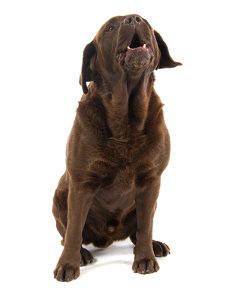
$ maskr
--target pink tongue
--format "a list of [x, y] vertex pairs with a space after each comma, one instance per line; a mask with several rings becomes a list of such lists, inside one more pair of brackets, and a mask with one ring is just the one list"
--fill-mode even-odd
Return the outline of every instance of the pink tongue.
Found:
[[127, 50], [125, 58], [125, 62], [127, 65], [131, 65], [135, 67], [140, 67], [147, 64], [149, 61], [149, 54], [147, 50], [145, 48], [141, 47], [138, 47], [136, 48], [131, 49], [133, 48]]

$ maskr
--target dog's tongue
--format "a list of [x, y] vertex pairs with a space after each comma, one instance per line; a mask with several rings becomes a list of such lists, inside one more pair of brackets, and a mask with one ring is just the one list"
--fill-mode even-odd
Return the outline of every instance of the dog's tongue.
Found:
[[128, 47], [126, 52], [125, 61], [127, 67], [129, 67], [137, 69], [142, 67], [146, 65], [149, 61], [150, 57], [148, 49], [144, 47], [130, 48]]

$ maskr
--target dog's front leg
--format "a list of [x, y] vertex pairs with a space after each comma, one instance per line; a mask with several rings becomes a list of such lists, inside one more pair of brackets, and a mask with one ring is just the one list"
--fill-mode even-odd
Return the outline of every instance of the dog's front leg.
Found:
[[160, 178], [154, 178], [149, 181], [145, 185], [141, 187], [137, 187], [136, 204], [137, 227], [136, 236], [136, 244], [134, 250], [135, 256], [133, 266], [133, 271], [142, 274], [146, 274], [155, 272], [159, 270], [159, 266], [156, 260], [153, 249], [152, 242], [152, 224], [154, 215], [156, 208], [157, 198], [159, 193], [160, 183]]
[[68, 204], [68, 208], [67, 229], [66, 231], [64, 248], [55, 270], [54, 272], [54, 276], [57, 280], [62, 281], [70, 281], [77, 278], [80, 274], [80, 260], [81, 256], [80, 251], [82, 243], [82, 233], [85, 223], [88, 212], [91, 205], [92, 200], [93, 196], [92, 191], [82, 188], [81, 189], [77, 183], [70, 179], [69, 185]]

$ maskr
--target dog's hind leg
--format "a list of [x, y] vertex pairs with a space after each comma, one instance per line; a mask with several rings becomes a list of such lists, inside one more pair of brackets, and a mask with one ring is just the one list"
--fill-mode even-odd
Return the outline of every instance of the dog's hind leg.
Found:
[[55, 192], [53, 200], [53, 204], [52, 211], [56, 221], [56, 227], [63, 239], [61, 243], [64, 244], [64, 239], [66, 230], [67, 222], [67, 206], [68, 188], [68, 184], [67, 179], [65, 174], [64, 174], [59, 181], [58, 186]]
[[[154, 253], [156, 257], [163, 257], [168, 255], [169, 253], [170, 255], [170, 249], [168, 245], [162, 242], [154, 240], [152, 240], [152, 244]], [[130, 234], [130, 239], [135, 246], [136, 242], [136, 233], [135, 233], [131, 235]]]
[[[130, 238], [130, 239], [135, 246], [136, 243], [136, 229], [137, 225], [136, 218], [136, 213], [134, 209], [132, 212], [128, 214], [124, 222], [125, 227]], [[168, 255], [169, 253], [170, 255], [170, 249], [168, 245], [164, 243], [159, 241], [153, 240], [152, 243], [154, 253], [156, 257], [163, 257]]]

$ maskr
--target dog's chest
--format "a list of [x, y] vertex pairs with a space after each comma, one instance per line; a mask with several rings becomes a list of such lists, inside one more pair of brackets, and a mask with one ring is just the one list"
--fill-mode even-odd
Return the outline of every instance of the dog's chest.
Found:
[[108, 175], [101, 179], [101, 185], [98, 193], [101, 203], [103, 202], [105, 207], [112, 211], [115, 209], [123, 209], [128, 206], [130, 206], [133, 202], [133, 198], [132, 196], [135, 190], [135, 174], [131, 166], [127, 166], [122, 168], [111, 169], [111, 172], [106, 174]]
[[146, 146], [147, 146], [147, 137], [144, 135], [139, 135], [138, 137], [130, 139], [112, 139], [114, 138], [109, 139], [107, 143], [105, 148], [103, 149], [103, 153], [108, 160], [109, 161], [113, 164], [113, 163], [120, 167], [133, 166], [136, 164], [137, 160], [140, 160], [144, 158]]
[[103, 148], [101, 155], [101, 159], [95, 160], [91, 166], [91, 171], [93, 171], [99, 179], [101, 189], [108, 192], [119, 195], [125, 194], [133, 190], [135, 187], [136, 180], [138, 176], [139, 170], [141, 165], [146, 164], [147, 158], [147, 154], [145, 137], [144, 136], [134, 141], [129, 142], [113, 140], [114, 139], [109, 140], [106, 147]]

